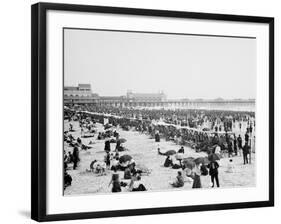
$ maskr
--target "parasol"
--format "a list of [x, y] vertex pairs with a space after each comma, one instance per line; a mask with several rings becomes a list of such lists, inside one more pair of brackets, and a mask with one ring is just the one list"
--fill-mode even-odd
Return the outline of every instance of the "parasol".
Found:
[[112, 126], [113, 125], [106, 123], [108, 124], [104, 125], [104, 129], [107, 130], [105, 129], [110, 129]]
[[208, 158], [209, 161], [215, 161], [220, 160], [221, 156], [220, 155], [216, 153], [213, 153], [209, 155]]
[[132, 156], [126, 154], [122, 156], [120, 156], [119, 161], [120, 163], [124, 163], [128, 161], [132, 160]]
[[165, 155], [169, 156], [167, 155], [172, 155], [176, 154], [176, 151], [174, 150], [169, 150], [165, 152]]
[[201, 164], [199, 163], [204, 164], [208, 164], [209, 162], [208, 158], [206, 157], [199, 157], [195, 159], [194, 158], [194, 162], [197, 164]]
[[125, 143], [127, 140], [123, 138], [121, 138], [117, 140], [121, 143]]

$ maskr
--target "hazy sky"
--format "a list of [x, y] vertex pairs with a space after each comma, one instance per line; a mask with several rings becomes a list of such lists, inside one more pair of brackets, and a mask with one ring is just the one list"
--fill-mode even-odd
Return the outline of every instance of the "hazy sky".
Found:
[[116, 96], [125, 95], [128, 89], [134, 92], [156, 92], [163, 90], [170, 99], [191, 98], [256, 98], [256, 39], [180, 35], [122, 32], [66, 29], [64, 35], [64, 72], [65, 85], [71, 85], [75, 86], [79, 83], [90, 83], [94, 93], [106, 96]]

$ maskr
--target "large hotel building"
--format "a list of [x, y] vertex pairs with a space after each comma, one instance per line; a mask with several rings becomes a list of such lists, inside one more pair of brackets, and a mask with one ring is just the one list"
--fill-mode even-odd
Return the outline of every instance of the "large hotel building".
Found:
[[127, 91], [127, 94], [122, 96], [100, 96], [96, 93], [93, 93], [90, 84], [78, 84], [78, 86], [64, 86], [64, 105], [83, 104], [89, 104], [101, 106], [126, 107], [135, 107], [150, 108], [154, 107], [169, 108], [196, 109], [224, 110], [227, 108], [228, 110], [255, 111], [255, 99], [221, 99], [221, 98], [209, 100], [199, 99], [194, 99], [190, 100], [188, 99], [176, 100], [168, 99], [164, 92], [152, 93], [135, 93], [131, 91]]

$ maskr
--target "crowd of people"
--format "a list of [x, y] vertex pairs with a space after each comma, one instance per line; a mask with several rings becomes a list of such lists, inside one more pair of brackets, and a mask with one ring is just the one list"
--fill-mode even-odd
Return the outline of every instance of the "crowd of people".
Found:
[[[97, 114], [87, 114], [87, 116], [93, 116], [98, 122], [103, 123], [105, 115], [112, 115], [108, 117], [109, 123], [116, 127], [118, 125], [125, 130], [132, 128], [138, 131], [147, 133], [152, 137], [156, 136], [158, 142], [162, 138], [169, 140], [176, 141], [176, 143], [194, 148], [198, 151], [208, 151], [214, 145], [219, 145], [222, 151], [237, 155], [241, 149], [242, 139], [249, 144], [250, 137], [254, 137], [255, 121], [254, 112], [219, 111], [199, 110], [145, 110], [110, 107], [99, 107], [83, 105], [75, 110], [94, 112]], [[155, 121], [162, 121], [157, 123], [155, 125]], [[242, 133], [236, 136], [237, 132]], [[236, 131], [234, 132], [234, 127]]]
[[[90, 165], [90, 171], [103, 175], [109, 170], [113, 173], [109, 186], [112, 186], [112, 192], [121, 192], [123, 186], [131, 191], [145, 191], [146, 187], [141, 182], [141, 176], [149, 174], [150, 170], [137, 168], [135, 161], [128, 154], [126, 159], [120, 157], [119, 153], [127, 150], [123, 145], [124, 139], [121, 139], [119, 134], [114, 128], [119, 127], [127, 131], [132, 129], [148, 135], [152, 138], [155, 138], [155, 142], [159, 142], [163, 139], [174, 142], [182, 146], [176, 153], [178, 155], [184, 154], [184, 145], [193, 148], [198, 152], [203, 151], [207, 153], [207, 162], [199, 162], [189, 161], [191, 166], [187, 166], [183, 158], [178, 158], [176, 163], [172, 160], [171, 156], [162, 152], [158, 148], [158, 154], [167, 156], [163, 166], [182, 170], [177, 173], [176, 180], [170, 183], [172, 187], [180, 187], [184, 186], [185, 181], [193, 181], [193, 188], [201, 188], [200, 175], [211, 175], [212, 187], [216, 186], [219, 187], [218, 169], [220, 156], [226, 156], [230, 157], [243, 155], [243, 164], [249, 163], [249, 155], [253, 150], [254, 142], [251, 140], [255, 138], [254, 132], [255, 128], [255, 114], [251, 112], [220, 111], [196, 110], [158, 110], [136, 109], [109, 107], [100, 107], [85, 105], [72, 107], [69, 105], [68, 109], [64, 109], [64, 117], [70, 121], [78, 121], [81, 129], [81, 138], [93, 137], [97, 134], [97, 140], [105, 140], [104, 147], [105, 154], [104, 161], [100, 161], [94, 160]], [[84, 150], [91, 148], [91, 140], [88, 145], [83, 144], [80, 138], [75, 139], [72, 135], [73, 127], [70, 122], [69, 130], [65, 130], [64, 137], [64, 141], [74, 148], [72, 152], [64, 153], [64, 186], [65, 188], [71, 185], [72, 177], [66, 172], [69, 168], [69, 164], [73, 164], [72, 169], [76, 169], [80, 160], [79, 153], [79, 149]], [[104, 124], [104, 132], [97, 132], [95, 129], [95, 123], [99, 123]], [[122, 181], [120, 181], [120, 171], [125, 172]], [[111, 143], [116, 143], [115, 149], [111, 149]], [[211, 159], [213, 154], [220, 155], [216, 158]]]

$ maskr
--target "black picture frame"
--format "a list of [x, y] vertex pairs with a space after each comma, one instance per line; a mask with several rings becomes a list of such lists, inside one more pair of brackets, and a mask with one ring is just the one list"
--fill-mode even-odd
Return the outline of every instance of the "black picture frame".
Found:
[[[31, 141], [32, 145], [31, 166], [31, 196], [31, 218], [38, 221], [72, 220], [77, 219], [96, 218], [155, 214], [168, 213], [190, 212], [199, 211], [247, 208], [274, 206], [274, 18], [268, 17], [261, 17], [233, 15], [202, 13], [175, 11], [154, 10], [148, 9], [126, 8], [97, 6], [49, 3], [39, 3], [32, 5], [31, 18], [31, 27], [32, 25], [31, 36], [32, 45], [31, 52], [31, 87], [32, 104], [31, 107], [31, 128], [32, 126]], [[263, 201], [236, 203], [232, 203], [208, 205], [185, 206], [122, 210], [94, 212], [76, 213], [47, 215], [46, 210], [47, 203], [46, 196], [46, 143], [47, 112], [46, 98], [47, 94], [46, 81], [46, 20], [46, 14], [48, 10], [57, 10], [81, 12], [108, 13], [114, 14], [133, 15], [176, 18], [185, 18], [226, 21], [263, 23], [269, 25], [269, 117], [269, 165], [269, 201]]]

